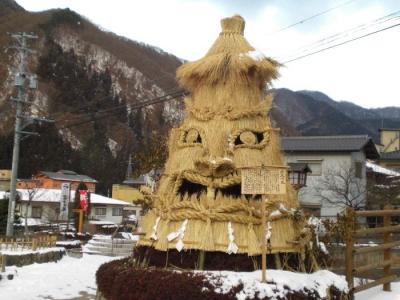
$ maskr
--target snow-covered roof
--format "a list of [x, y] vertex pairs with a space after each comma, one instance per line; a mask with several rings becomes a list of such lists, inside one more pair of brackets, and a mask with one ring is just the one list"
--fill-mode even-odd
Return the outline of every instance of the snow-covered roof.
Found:
[[388, 169], [373, 163], [369, 161], [366, 162], [366, 167], [372, 171], [373, 172], [382, 174], [394, 177], [400, 177], [400, 172]]
[[[59, 202], [61, 195], [61, 190], [57, 189], [49, 189], [39, 188], [34, 190], [34, 194], [32, 194], [32, 201], [39, 202]], [[114, 205], [131, 206], [131, 204], [127, 202], [111, 198], [97, 194], [91, 192], [90, 196], [91, 204]], [[29, 193], [33, 189], [27, 190], [29, 189], [16, 189], [22, 201], [29, 201]], [[71, 202], [75, 195], [75, 191], [71, 191]], [[0, 192], [0, 199], [2, 199], [6, 193], [4, 192]]]
[[[48, 222], [43, 221], [42, 219], [36, 218], [27, 218], [27, 222], [26, 222], [28, 226], [39, 226], [48, 225]], [[19, 217], [20, 223], [21, 224], [15, 224], [18, 226], [25, 226], [25, 219], [26, 218], [22, 217], [20, 219]]]

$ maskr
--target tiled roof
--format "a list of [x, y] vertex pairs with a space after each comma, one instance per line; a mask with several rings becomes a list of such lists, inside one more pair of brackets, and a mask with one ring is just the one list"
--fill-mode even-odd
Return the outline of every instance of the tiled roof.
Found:
[[72, 171], [64, 170], [59, 170], [61, 171], [55, 172], [41, 171], [40, 173], [50, 178], [57, 180], [70, 181], [89, 182], [93, 183], [97, 183], [98, 182], [94, 179], [86, 175], [81, 175], [76, 173]]
[[147, 181], [146, 180], [145, 175], [140, 175], [139, 177], [135, 178], [129, 178], [124, 181], [123, 180], [123, 184], [127, 184], [130, 185], [128, 184], [142, 185], [146, 185]]
[[386, 152], [380, 154], [381, 158], [381, 160], [400, 160], [400, 150], [396, 150], [398, 151]]
[[283, 137], [281, 140], [282, 150], [286, 152], [348, 152], [359, 151], [363, 149], [367, 152], [367, 158], [378, 158], [379, 155], [370, 137], [366, 135], [341, 135], [339, 136], [312, 136], [290, 137]]

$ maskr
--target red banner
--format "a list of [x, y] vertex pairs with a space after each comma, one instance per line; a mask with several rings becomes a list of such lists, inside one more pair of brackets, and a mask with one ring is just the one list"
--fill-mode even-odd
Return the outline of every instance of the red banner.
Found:
[[88, 207], [88, 191], [86, 190], [79, 190], [80, 198], [80, 207], [86, 214]]

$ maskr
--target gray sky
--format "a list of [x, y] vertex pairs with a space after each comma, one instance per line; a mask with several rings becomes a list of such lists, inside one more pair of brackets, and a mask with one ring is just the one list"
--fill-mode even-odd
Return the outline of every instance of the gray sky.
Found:
[[[37, 11], [53, 8], [69, 8], [85, 16], [104, 29], [126, 37], [153, 45], [184, 59], [194, 60], [203, 56], [217, 36], [220, 30], [219, 19], [239, 13], [246, 19], [246, 29], [245, 34], [250, 43], [260, 51], [283, 62], [364, 34], [400, 23], [400, 12], [390, 20], [382, 20], [377, 24], [372, 21], [400, 10], [400, 1], [396, 0], [227, 0], [141, 0], [16, 0], [26, 10]], [[317, 90], [325, 93], [334, 99], [350, 101], [365, 107], [400, 106], [400, 25], [377, 34], [301, 59], [286, 64], [281, 70], [281, 77], [273, 83], [275, 87], [285, 87], [295, 90]], [[275, 32], [289, 25], [323, 11], [338, 6], [334, 10], [283, 31]], [[331, 42], [326, 38], [356, 27], [358, 30], [348, 31]]]

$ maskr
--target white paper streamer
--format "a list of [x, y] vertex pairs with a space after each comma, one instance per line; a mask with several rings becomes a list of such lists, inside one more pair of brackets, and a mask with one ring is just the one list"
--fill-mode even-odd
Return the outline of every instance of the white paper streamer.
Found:
[[167, 237], [168, 241], [171, 241], [179, 237], [179, 239], [176, 245], [176, 249], [180, 252], [184, 247], [183, 240], [186, 229], [187, 223], [188, 223], [188, 219], [185, 219], [182, 224], [178, 231], [174, 232], [171, 232]]
[[157, 233], [157, 229], [160, 219], [160, 218], [159, 216], [156, 220], [155, 224], [152, 228], [152, 233], [150, 237], [150, 239], [154, 240], [158, 240]]
[[271, 231], [272, 227], [270, 222], [267, 222], [266, 235], [265, 237], [268, 242], [271, 239], [272, 233]]
[[229, 241], [230, 241], [228, 246], [227, 251], [228, 254], [232, 254], [232, 253], [236, 254], [238, 250], [238, 246], [236, 244], [234, 240], [235, 240], [234, 235], [234, 231], [231, 222], [229, 222], [228, 225], [228, 233]]

